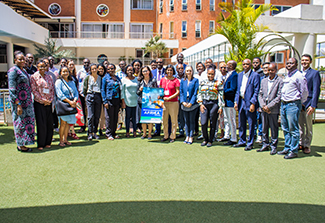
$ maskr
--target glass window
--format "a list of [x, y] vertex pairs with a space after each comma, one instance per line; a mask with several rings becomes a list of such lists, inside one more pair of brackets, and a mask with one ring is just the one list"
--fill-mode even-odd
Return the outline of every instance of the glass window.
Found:
[[187, 21], [182, 21], [182, 38], [186, 38], [187, 36]]
[[182, 10], [185, 11], [187, 10], [187, 0], [182, 0]]
[[159, 28], [160, 38], [164, 37], [163, 36], [163, 23], [161, 23], [159, 24]]
[[210, 11], [215, 11], [215, 0], [210, 0]]
[[107, 33], [107, 38], [124, 38], [124, 24], [107, 24], [107, 29], [108, 35]]
[[152, 37], [153, 33], [153, 24], [131, 24], [130, 29], [130, 38], [141, 39], [147, 39], [151, 37]]
[[215, 21], [211, 20], [210, 22], [209, 20], [209, 33], [211, 34], [215, 32]]
[[[222, 2], [226, 3], [226, 0], [222, 0]], [[224, 10], [222, 10], [222, 12], [227, 12]]]
[[170, 38], [174, 38], [174, 22], [171, 21], [170, 24]]
[[170, 0], [169, 4], [170, 8], [170, 12], [174, 12], [174, 0]]
[[163, 0], [160, 0], [159, 3], [159, 13], [163, 13]]
[[196, 0], [196, 10], [201, 10], [201, 0]]
[[132, 9], [139, 9], [152, 10], [153, 8], [153, 0], [131, 0]]
[[200, 38], [201, 36], [201, 21], [196, 21], [195, 24], [195, 36], [196, 38]]

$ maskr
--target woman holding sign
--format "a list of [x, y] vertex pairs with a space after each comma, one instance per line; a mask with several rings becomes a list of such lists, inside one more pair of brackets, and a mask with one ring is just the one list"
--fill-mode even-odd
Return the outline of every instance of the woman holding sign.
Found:
[[[141, 68], [139, 75], [138, 82], [139, 80], [137, 91], [138, 98], [137, 113], [137, 119], [139, 123], [140, 121], [142, 104], [142, 96], [143, 88], [145, 87], [152, 88], [156, 88], [158, 87], [156, 79], [154, 78], [149, 67], [147, 66], [145, 66]], [[152, 134], [153, 124], [142, 123], [143, 134], [141, 138], [142, 139], [146, 138], [147, 127], [148, 125], [148, 140], [152, 139], [151, 132]]]
[[198, 79], [193, 77], [193, 72], [194, 74], [193, 67], [189, 65], [187, 65], [185, 71], [185, 79], [181, 79], [180, 90], [180, 98], [181, 108], [184, 112], [185, 123], [186, 137], [184, 143], [191, 144], [193, 143], [193, 137], [195, 129], [195, 119], [198, 109], [199, 104], [197, 102], [197, 94], [199, 85], [199, 81]]
[[165, 89], [164, 90], [164, 104], [165, 108], [163, 112], [163, 120], [164, 134], [164, 138], [160, 141], [167, 141], [169, 136], [168, 131], [168, 121], [169, 115], [171, 118], [171, 128], [170, 141], [172, 144], [175, 140], [176, 136], [176, 132], [178, 120], [177, 121], [178, 117], [179, 106], [178, 99], [180, 83], [178, 79], [174, 77], [175, 73], [176, 73], [174, 68], [173, 65], [168, 65], [166, 69], [166, 76], [161, 79], [160, 83], [160, 87]]

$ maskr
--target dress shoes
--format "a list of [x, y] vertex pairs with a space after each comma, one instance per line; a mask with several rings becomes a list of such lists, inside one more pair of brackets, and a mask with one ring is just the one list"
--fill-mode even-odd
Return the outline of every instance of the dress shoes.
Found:
[[201, 143], [201, 146], [206, 146], [207, 145], [207, 141], [205, 141]]
[[284, 156], [284, 159], [291, 159], [299, 157], [298, 156], [298, 154], [292, 152], [288, 153], [288, 154]]
[[162, 137], [161, 142], [164, 142], [168, 140], [168, 138], [163, 138]]
[[305, 154], [309, 154], [311, 151], [312, 150], [308, 147], [304, 147], [303, 152]]
[[253, 146], [246, 146], [244, 150], [247, 151], [249, 151], [253, 149]]
[[236, 142], [230, 141], [226, 142], [222, 145], [232, 145], [236, 144]]
[[278, 152], [277, 151], [276, 149], [272, 149], [270, 153], [270, 155], [274, 155]]
[[208, 144], [207, 142], [207, 147], [211, 147], [212, 145], [212, 143], [210, 141]]
[[234, 144], [233, 147], [245, 147], [247, 145], [244, 143], [236, 143], [238, 144]]
[[289, 153], [287, 152], [289, 151], [283, 150], [276, 153], [279, 155], [287, 155]]
[[269, 151], [269, 146], [264, 146], [260, 149], [256, 150], [258, 152]]
[[223, 142], [231, 140], [226, 138], [222, 138], [217, 140], [219, 142]]

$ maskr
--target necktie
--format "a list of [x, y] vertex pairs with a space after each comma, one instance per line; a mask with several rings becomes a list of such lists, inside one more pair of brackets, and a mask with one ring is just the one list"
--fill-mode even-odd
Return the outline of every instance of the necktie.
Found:
[[159, 69], [158, 73], [159, 71], [159, 74], [158, 79], [159, 79], [158, 82], [161, 78], [161, 71]]

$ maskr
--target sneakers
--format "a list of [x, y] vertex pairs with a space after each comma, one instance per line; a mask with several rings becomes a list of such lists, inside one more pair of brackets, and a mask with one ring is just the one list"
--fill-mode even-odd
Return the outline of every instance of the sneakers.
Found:
[[262, 136], [258, 136], [255, 142], [256, 143], [262, 143]]

